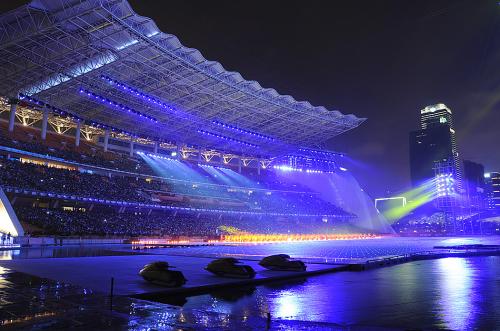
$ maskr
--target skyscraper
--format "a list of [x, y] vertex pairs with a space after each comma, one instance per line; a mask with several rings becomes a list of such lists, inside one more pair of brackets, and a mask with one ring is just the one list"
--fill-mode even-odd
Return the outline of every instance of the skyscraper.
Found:
[[463, 163], [463, 187], [465, 190], [470, 210], [479, 211], [486, 209], [487, 205], [486, 189], [484, 167], [483, 165], [472, 161], [464, 160]]
[[420, 111], [420, 119], [421, 129], [410, 133], [410, 168], [412, 184], [416, 187], [422, 184], [422, 183], [435, 177], [435, 169], [439, 168], [441, 172], [445, 164], [447, 168], [446, 172], [451, 173], [457, 184], [457, 189], [460, 189], [461, 173], [461, 169], [456, 139], [456, 133], [453, 125], [452, 112], [445, 104], [440, 103], [426, 107]]
[[485, 173], [486, 190], [487, 194], [488, 202], [488, 209], [500, 211], [500, 172], [492, 172], [490, 173]]

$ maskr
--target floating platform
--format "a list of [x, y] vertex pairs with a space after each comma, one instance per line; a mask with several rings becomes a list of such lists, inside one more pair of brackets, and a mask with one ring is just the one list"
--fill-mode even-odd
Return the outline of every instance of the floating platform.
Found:
[[[252, 279], [238, 279], [218, 277], [203, 269], [212, 259], [200, 257], [172, 256], [157, 255], [131, 255], [127, 256], [106, 256], [92, 257], [24, 259], [0, 261], [0, 266], [40, 277], [76, 285], [102, 293], [110, 293], [111, 287], [111, 278], [114, 278], [114, 295], [134, 296], [161, 293], [194, 295], [217, 289], [234, 286], [255, 285], [275, 281], [306, 277], [319, 274], [347, 270], [349, 265], [318, 264], [307, 264], [307, 271], [303, 272], [285, 271], [272, 271], [265, 269], [258, 265], [258, 261], [250, 260], [240, 260], [256, 269], [257, 275]], [[188, 281], [185, 285], [179, 288], [167, 288], [149, 283], [144, 280], [137, 274], [145, 264], [161, 260], [167, 261], [178, 270], [183, 272]]]

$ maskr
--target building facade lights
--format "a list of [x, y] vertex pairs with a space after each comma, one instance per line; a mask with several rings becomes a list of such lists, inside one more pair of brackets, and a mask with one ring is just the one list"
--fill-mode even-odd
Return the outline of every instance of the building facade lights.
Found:
[[449, 173], [450, 174], [440, 174], [436, 175], [436, 185], [437, 193], [438, 197], [442, 197], [449, 196], [453, 195], [455, 192], [455, 179], [453, 178], [453, 174]]

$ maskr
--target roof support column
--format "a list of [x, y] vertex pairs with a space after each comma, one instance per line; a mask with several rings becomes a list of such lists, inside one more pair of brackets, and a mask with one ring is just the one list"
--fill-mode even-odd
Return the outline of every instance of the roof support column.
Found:
[[181, 150], [181, 146], [179, 145], [177, 145], [176, 149], [177, 155], [178, 156], [176, 156], [178, 160], [181, 160], [182, 159]]
[[16, 102], [12, 102], [10, 106], [10, 113], [8, 130], [9, 132], [13, 132], [14, 131], [16, 110], [17, 110], [17, 104]]
[[131, 137], [130, 144], [129, 156], [132, 157], [134, 153], [134, 146], [135, 138]]
[[75, 137], [75, 146], [78, 147], [79, 147], [80, 143], [81, 129], [82, 122], [79, 120], [77, 120], [77, 123]]
[[158, 148], [159, 144], [156, 140], [154, 143], [154, 154], [158, 154]]
[[46, 139], [47, 132], [47, 128], [49, 111], [45, 106], [43, 109], [42, 125], [41, 134], [41, 139], [44, 140]]
[[241, 175], [242, 169], [242, 160], [240, 159], [238, 159], [238, 173], [240, 173]]
[[261, 173], [261, 168], [260, 159], [258, 159], [257, 162], [257, 174], [260, 175]]
[[105, 130], [104, 139], [104, 151], [107, 152], [108, 150], [109, 138], [110, 134], [110, 130], [108, 129]]

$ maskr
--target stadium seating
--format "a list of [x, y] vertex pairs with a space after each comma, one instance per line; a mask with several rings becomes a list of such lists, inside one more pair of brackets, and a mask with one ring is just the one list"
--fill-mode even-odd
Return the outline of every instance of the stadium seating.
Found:
[[0, 135], [0, 146], [15, 148], [17, 150], [51, 156], [70, 162], [40, 162], [40, 158], [31, 159], [18, 153], [9, 159], [4, 152], [0, 159], [0, 184], [8, 193], [11, 198], [16, 197], [14, 208], [20, 220], [34, 233], [68, 235], [161, 236], [217, 236], [224, 232], [220, 228], [230, 228], [245, 232], [274, 233], [322, 233], [334, 231], [334, 224], [323, 221], [323, 214], [341, 223], [354, 217], [304, 187], [281, 180], [268, 171], [258, 175], [249, 171], [245, 174], [250, 180], [247, 188], [227, 186], [206, 174], [195, 164], [188, 165], [206, 176], [197, 182], [151, 176], [155, 172], [143, 160], [117, 153], [99, 152], [97, 146], [87, 142], [76, 149], [71, 143], [61, 143], [61, 138], [54, 134], [42, 143], [26, 129], [22, 133], [14, 136]]

